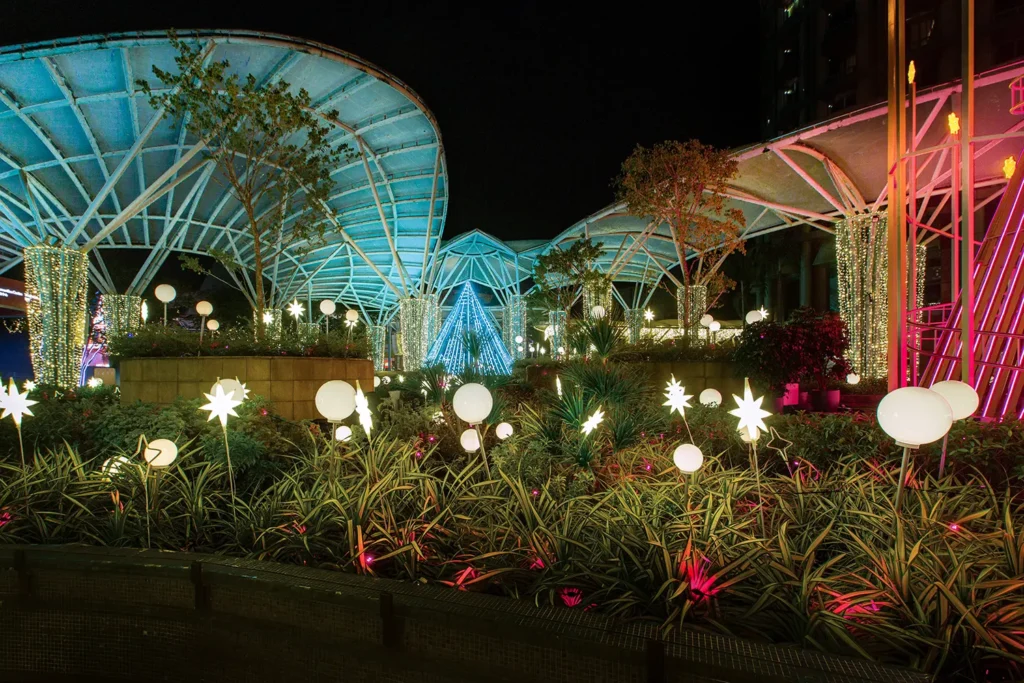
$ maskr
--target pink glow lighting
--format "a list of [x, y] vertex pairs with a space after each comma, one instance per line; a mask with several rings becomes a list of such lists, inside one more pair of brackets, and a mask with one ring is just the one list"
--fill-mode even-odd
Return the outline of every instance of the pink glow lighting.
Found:
[[559, 595], [566, 607], [574, 607], [578, 606], [582, 603], [583, 593], [579, 588], [571, 587], [565, 587], [560, 590]]
[[955, 533], [959, 531], [960, 530], [960, 526], [956, 523], [954, 522], [949, 525], [949, 530]]

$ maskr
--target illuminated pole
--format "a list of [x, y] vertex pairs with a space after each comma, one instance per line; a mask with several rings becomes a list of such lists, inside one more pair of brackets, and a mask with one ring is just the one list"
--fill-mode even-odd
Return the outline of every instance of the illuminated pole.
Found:
[[974, 0], [962, 0], [962, 82], [961, 105], [962, 132], [961, 137], [961, 181], [963, 228], [961, 232], [961, 266], [960, 270], [961, 292], [961, 381], [974, 386], [974, 356], [975, 319], [974, 300], [974, 160], [973, 156], [974, 116]]
[[906, 86], [905, 75], [905, 21], [904, 0], [888, 0], [888, 92], [887, 167], [892, 175], [889, 186], [887, 240], [888, 262], [888, 368], [889, 391], [895, 390], [905, 382], [906, 373], [905, 352], [905, 308], [903, 304], [906, 279], [906, 259], [904, 202], [906, 197], [902, 156], [905, 149]]
[[916, 321], [916, 316], [909, 313], [917, 308], [917, 269], [924, 266], [917, 263], [917, 230], [916, 221], [917, 217], [916, 206], [917, 178], [916, 135], [917, 130], [915, 66], [912, 59], [908, 69], [908, 80], [910, 91], [910, 117], [909, 140], [910, 151], [908, 179], [909, 189], [908, 230], [908, 243], [905, 257], [909, 261], [908, 269], [906, 305], [907, 315], [907, 335], [904, 345], [907, 362], [911, 364], [909, 376], [912, 385], [917, 385], [918, 377], [917, 356], [916, 351], [912, 357], [909, 351], [911, 340], [915, 338], [919, 328], [911, 325]]

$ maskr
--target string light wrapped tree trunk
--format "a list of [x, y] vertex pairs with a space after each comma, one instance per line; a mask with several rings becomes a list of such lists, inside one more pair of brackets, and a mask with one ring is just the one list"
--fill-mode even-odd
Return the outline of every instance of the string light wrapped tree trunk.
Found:
[[631, 214], [669, 227], [680, 265], [683, 287], [706, 287], [704, 310], [694, 311], [695, 297], [685, 296], [681, 299], [680, 325], [687, 336], [696, 335], [697, 329], [688, 323], [699, 318], [736, 284], [719, 269], [731, 253], [745, 251], [741, 238], [745, 220], [740, 209], [725, 207], [726, 197], [721, 193], [738, 171], [738, 163], [728, 152], [691, 140], [686, 142], [668, 141], [649, 148], [638, 146], [624, 162], [615, 183], [617, 199], [625, 203]]
[[118, 338], [126, 335], [139, 329], [142, 324], [141, 314], [143, 299], [139, 296], [124, 294], [101, 294], [100, 303], [107, 339]]
[[862, 378], [878, 378], [887, 376], [888, 322], [888, 276], [887, 217], [883, 214], [872, 214], [852, 217], [835, 223], [840, 315], [846, 323], [851, 343], [847, 356], [852, 370]]

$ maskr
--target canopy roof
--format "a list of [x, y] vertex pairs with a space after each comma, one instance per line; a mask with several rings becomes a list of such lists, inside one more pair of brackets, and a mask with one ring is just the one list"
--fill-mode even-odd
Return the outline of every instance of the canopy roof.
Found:
[[[252, 261], [252, 242], [244, 229], [245, 214], [180, 121], [159, 116], [134, 82], [152, 78], [153, 65], [174, 72], [174, 51], [165, 33], [89, 37], [0, 49], [0, 273], [20, 260], [21, 247], [49, 236], [69, 245], [95, 247], [91, 276], [102, 291], [124, 290], [126, 284], [113, 282], [103, 259], [104, 252], [126, 248], [151, 250], [145, 265], [126, 288], [141, 293], [171, 251], [204, 254], [213, 249], [227, 250], [243, 263]], [[419, 288], [430, 252], [438, 247], [447, 205], [445, 161], [438, 126], [422, 100], [400, 80], [358, 57], [324, 45], [278, 35], [220, 30], [181, 34], [202, 47], [207, 61], [229, 60], [232, 72], [254, 75], [261, 84], [281, 80], [310, 92], [316, 112], [335, 129], [331, 142], [347, 142], [360, 155], [333, 170], [334, 189], [329, 202], [334, 221], [327, 245], [302, 257], [286, 253], [273, 268], [274, 299], [278, 304], [297, 294], [336, 299], [367, 308], [381, 309]], [[249, 273], [238, 275], [244, 286]]]
[[[174, 52], [165, 33], [95, 36], [0, 49], [0, 274], [19, 263], [23, 247], [47, 238], [93, 250], [90, 275], [101, 291], [142, 293], [172, 251], [201, 254], [220, 248], [251, 264], [253, 245], [244, 228], [244, 213], [180, 121], [159, 116], [135, 84], [137, 78], [151, 78], [153, 65], [172, 71]], [[332, 141], [346, 142], [360, 154], [335, 168], [328, 243], [309, 253], [285, 253], [269, 272], [273, 302], [279, 305], [296, 295], [334, 299], [386, 318], [401, 297], [436, 291], [443, 295], [467, 281], [491, 289], [501, 304], [527, 287], [535, 258], [546, 251], [589, 236], [604, 249], [598, 266], [616, 281], [653, 286], [680, 264], [668, 228], [629, 214], [623, 204], [608, 205], [549, 240], [504, 242], [478, 229], [441, 243], [448, 198], [445, 158], [438, 123], [419, 97], [399, 79], [355, 56], [327, 46], [275, 34], [212, 30], [182, 34], [203, 49], [206, 60], [229, 60], [232, 69], [264, 83], [281, 80], [311, 93], [317, 113], [336, 130]], [[880, 104], [733, 152], [740, 171], [727, 190], [728, 206], [742, 210], [746, 221], [744, 239], [802, 225], [829, 232], [836, 221], [847, 216], [886, 207], [886, 105]], [[976, 136], [976, 183], [979, 207], [997, 198], [1005, 188], [1001, 159], [1020, 153], [1024, 120], [1011, 114], [1008, 84], [1024, 75], [1024, 62], [979, 75], [976, 81]], [[927, 150], [917, 165], [918, 219], [941, 234], [951, 192], [947, 117], [960, 86], [955, 82], [920, 91], [917, 100], [917, 147]], [[146, 261], [130, 283], [114, 282], [104, 260], [114, 249], [146, 249]], [[236, 275], [242, 288], [251, 287], [251, 272]]]

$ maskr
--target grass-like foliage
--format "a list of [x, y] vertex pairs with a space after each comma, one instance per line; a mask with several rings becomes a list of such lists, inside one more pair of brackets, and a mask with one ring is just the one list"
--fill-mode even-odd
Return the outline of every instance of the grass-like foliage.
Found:
[[[1019, 483], [1024, 431], [1020, 425], [957, 424], [951, 434], [948, 475], [936, 480], [937, 447], [925, 447], [915, 456], [901, 515], [894, 512], [899, 452], [870, 419], [847, 416], [773, 416], [759, 446], [761, 491], [733, 418], [723, 409], [688, 409], [687, 422], [706, 462], [687, 488], [671, 460], [675, 446], [690, 439], [680, 419], [670, 420], [651, 390], [614, 365], [592, 362], [563, 375], [563, 391], [526, 394], [518, 383], [495, 388], [496, 408], [484, 428], [492, 476], [487, 477], [479, 453], [468, 456], [457, 447], [463, 427], [451, 410], [449, 378], [430, 371], [393, 379], [376, 393], [373, 448], [357, 426], [352, 442], [330, 444], [315, 424], [282, 421], [255, 399], [244, 405], [228, 431], [240, 494], [232, 503], [219, 430], [209, 426], [191, 403], [156, 412], [141, 404], [121, 406], [107, 389], [47, 399], [24, 424], [30, 462], [22, 468], [10, 421], [0, 422], [0, 543], [74, 543], [211, 552], [436, 584], [659, 623], [667, 629], [695, 628], [913, 666], [942, 680], [1020, 680], [1024, 671], [1024, 520]], [[139, 433], [176, 439], [181, 455], [170, 469], [147, 472], [133, 449]], [[100, 472], [102, 461], [121, 454], [133, 462], [112, 476]], [[579, 427], [601, 404], [606, 420], [588, 436]], [[433, 404], [414, 393], [424, 380], [442, 382]], [[490, 425], [509, 419], [517, 433], [498, 442]], [[397, 401], [386, 393], [406, 384], [409, 390]], [[61, 442], [57, 424], [65, 424], [71, 445]]]

